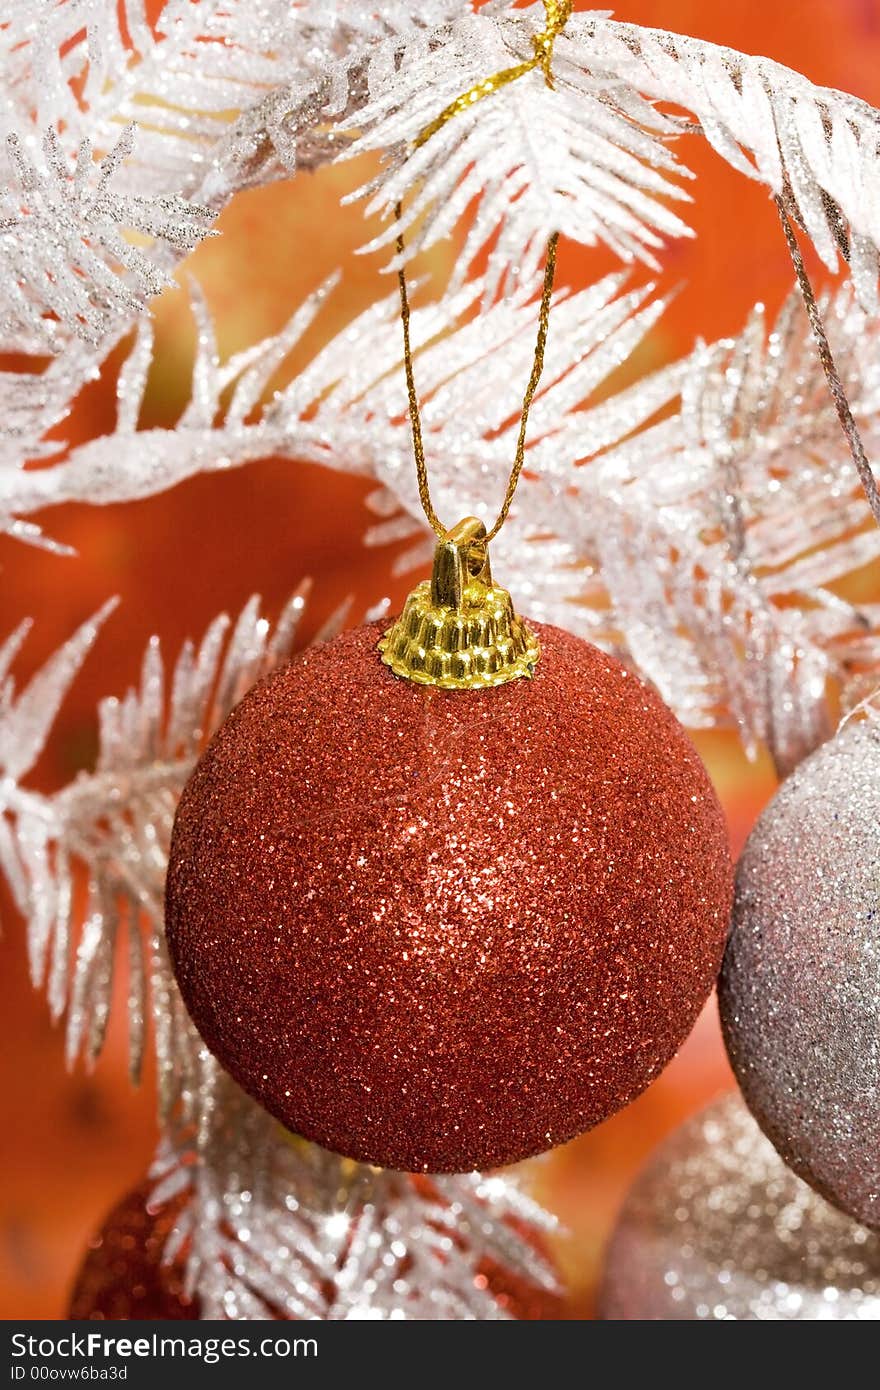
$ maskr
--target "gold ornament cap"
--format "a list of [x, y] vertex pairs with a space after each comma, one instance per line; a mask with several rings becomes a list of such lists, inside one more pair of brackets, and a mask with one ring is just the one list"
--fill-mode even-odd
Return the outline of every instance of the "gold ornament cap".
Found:
[[541, 652], [537, 636], [515, 612], [510, 594], [491, 580], [486, 527], [477, 518], [467, 517], [446, 533], [436, 547], [431, 579], [421, 582], [408, 597], [402, 613], [378, 644], [383, 662], [399, 677], [448, 689], [476, 689], [496, 686], [523, 677], [531, 677]]

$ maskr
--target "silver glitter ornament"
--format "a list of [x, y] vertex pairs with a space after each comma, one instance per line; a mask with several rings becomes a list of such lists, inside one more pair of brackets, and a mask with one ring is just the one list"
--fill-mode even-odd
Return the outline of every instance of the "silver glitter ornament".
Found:
[[880, 1238], [828, 1205], [784, 1165], [736, 1095], [729, 1095], [683, 1125], [658, 1151], [629, 1194], [609, 1245], [600, 1297], [600, 1314], [607, 1320], [880, 1320]]
[[748, 1106], [785, 1161], [837, 1207], [875, 1229], [880, 1223], [880, 735], [875, 723], [851, 724], [797, 768], [765, 810], [750, 837], [738, 867], [734, 919], [719, 987], [720, 1014], [729, 1055]]

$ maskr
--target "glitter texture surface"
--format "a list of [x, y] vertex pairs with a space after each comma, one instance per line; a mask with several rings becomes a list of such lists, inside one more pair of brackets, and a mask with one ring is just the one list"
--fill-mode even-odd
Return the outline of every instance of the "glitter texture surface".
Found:
[[719, 988], [720, 1011], [728, 1052], [749, 1107], [782, 1156], [798, 1173], [849, 1215], [877, 1229], [880, 1223], [880, 737], [876, 724], [851, 724], [798, 768], [761, 816], [738, 865], [734, 921]]
[[449, 692], [393, 677], [375, 652], [382, 625], [371, 623], [304, 654], [256, 686], [217, 734], [184, 791], [175, 825], [166, 896], [167, 934], [181, 991], [206, 1043], [241, 1085], [292, 1130], [361, 1161], [414, 1171], [460, 1171], [509, 1163], [570, 1139], [630, 1101], [656, 1076], [689, 1031], [714, 980], [723, 948], [732, 888], [724, 820], [706, 772], [683, 730], [654, 694], [610, 657], [556, 628], [540, 626], [542, 656], [535, 677], [486, 691]]
[[161, 1260], [165, 1242], [174, 1225], [177, 1204], [171, 1201], [156, 1215], [146, 1209], [151, 1183], [144, 1182], [124, 1197], [110, 1213], [89, 1247], [77, 1276], [71, 1299], [69, 1317], [75, 1320], [196, 1320], [199, 1316], [198, 1303], [185, 1295], [182, 1259], [164, 1265]]
[[880, 1320], [880, 1238], [831, 1207], [784, 1165], [736, 1095], [729, 1095], [683, 1125], [658, 1151], [628, 1196], [609, 1247], [600, 1302], [601, 1316], [613, 1320]]

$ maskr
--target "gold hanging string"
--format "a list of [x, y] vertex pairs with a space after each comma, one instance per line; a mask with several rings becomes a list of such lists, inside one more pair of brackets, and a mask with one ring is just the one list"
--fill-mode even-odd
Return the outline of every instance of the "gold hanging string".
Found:
[[[534, 57], [486, 78], [453, 101], [419, 133], [414, 143], [415, 148], [420, 148], [455, 116], [529, 72], [539, 68], [543, 71], [546, 85], [553, 88], [552, 59], [555, 39], [565, 26], [572, 11], [572, 0], [544, 0], [546, 23], [544, 30], [532, 38]], [[556, 262], [559, 232], [554, 232], [547, 241], [538, 331], [531, 374], [523, 399], [516, 451], [501, 508], [483, 543], [487, 544], [498, 534], [508, 515], [524, 463], [529, 412], [543, 369]], [[398, 274], [404, 347], [404, 360], [413, 448], [421, 505], [431, 528], [440, 539], [448, 532], [437, 515], [431, 500], [417, 389], [415, 385], [410, 333], [410, 309], [404, 262], [405, 242], [401, 226], [402, 206], [399, 200], [394, 209], [399, 229], [395, 240], [399, 266]]]
[[[410, 309], [404, 265], [401, 259], [398, 275], [404, 348], [404, 357], [412, 441], [421, 504], [425, 515], [432, 529], [439, 538], [445, 536], [447, 528], [442, 525], [435, 511], [430, 494], [423, 440], [418, 394], [415, 386], [410, 334]], [[396, 242], [398, 256], [402, 257], [404, 253], [404, 240], [402, 232], [398, 231]], [[401, 202], [395, 205], [395, 216], [399, 226], [402, 213]]]
[[[559, 233], [553, 233], [547, 244], [542, 296], [539, 311], [539, 326], [531, 374], [523, 399], [516, 451], [503, 502], [496, 519], [485, 538], [486, 545], [496, 536], [507, 518], [524, 464], [526, 438], [529, 412], [543, 369]], [[421, 504], [427, 520], [437, 536], [442, 539], [448, 531], [437, 515], [431, 497], [424, 447], [418, 398], [414, 377], [410, 335], [410, 310], [405, 273], [402, 263], [398, 273], [404, 345], [404, 358], [413, 448]], [[398, 233], [397, 246], [399, 255], [403, 252], [403, 236]], [[396, 211], [399, 219], [401, 209], [398, 203]]]
[[554, 231], [547, 243], [542, 295], [539, 311], [539, 326], [531, 374], [524, 396], [514, 463], [511, 470], [503, 502], [496, 519], [486, 536], [486, 544], [496, 536], [506, 520], [524, 463], [527, 427], [530, 408], [543, 370], [545, 349], [547, 337], [559, 233]]

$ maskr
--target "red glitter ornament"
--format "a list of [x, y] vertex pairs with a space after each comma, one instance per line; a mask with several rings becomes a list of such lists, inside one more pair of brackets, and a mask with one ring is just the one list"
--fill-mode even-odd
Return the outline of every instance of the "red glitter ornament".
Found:
[[167, 936], [183, 997], [206, 1044], [240, 1084], [289, 1129], [358, 1160], [413, 1171], [458, 1171], [507, 1164], [566, 1141], [626, 1105], [659, 1073], [689, 1032], [718, 972], [730, 908], [731, 870], [723, 815], [699, 757], [681, 727], [655, 694], [612, 658], [557, 628], [536, 626], [542, 653], [533, 677], [481, 690], [448, 690], [399, 678], [376, 655], [380, 628], [370, 624], [306, 652], [254, 687], [219, 731], [184, 791], [175, 825], [167, 890]]
[[151, 1185], [145, 1182], [126, 1195], [110, 1212], [96, 1236], [91, 1241], [76, 1278], [68, 1317], [73, 1320], [194, 1320], [199, 1318], [199, 1302], [185, 1295], [182, 1260], [164, 1264], [162, 1258], [165, 1242], [174, 1224], [180, 1202], [169, 1202], [156, 1214], [147, 1208]]

